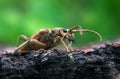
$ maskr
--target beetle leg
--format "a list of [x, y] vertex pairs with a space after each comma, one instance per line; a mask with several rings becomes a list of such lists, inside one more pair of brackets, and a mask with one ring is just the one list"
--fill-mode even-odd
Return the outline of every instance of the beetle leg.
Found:
[[74, 35], [72, 33], [72, 36], [67, 35], [63, 36], [65, 37], [66, 40], [67, 38], [68, 43], [68, 47], [70, 51], [73, 51], [72, 46], [71, 48], [72, 44], [73, 40], [74, 42]]
[[67, 46], [63, 40], [59, 35], [57, 38], [58, 39], [59, 39], [64, 46], [66, 48], [67, 52], [71, 52], [70, 51]]
[[74, 59], [72, 54], [70, 50], [66, 45], [62, 38], [59, 36], [58, 39], [60, 39], [60, 40], [66, 49], [68, 54], [68, 55], [73, 62], [74, 62]]
[[18, 47], [20, 43], [20, 40], [27, 41], [29, 39], [24, 35], [20, 35], [18, 38], [16, 46]]
[[[27, 46], [31, 44], [32, 45], [36, 45], [40, 46], [36, 49], [40, 48], [44, 48], [45, 50], [46, 44], [43, 43], [39, 41], [34, 39], [29, 39], [31, 40], [28, 40], [21, 45], [17, 48], [16, 47], [15, 52], [18, 51], [24, 51], [24, 50]], [[27, 50], [26, 49], [26, 51], [27, 51]], [[29, 51], [29, 50], [28, 49], [28, 51]]]
[[70, 51], [73, 51], [72, 47], [71, 47], [72, 45], [72, 41], [69, 41], [68, 47]]
[[19, 46], [14, 50], [16, 52], [28, 45], [29, 41], [27, 41], [25, 42]]

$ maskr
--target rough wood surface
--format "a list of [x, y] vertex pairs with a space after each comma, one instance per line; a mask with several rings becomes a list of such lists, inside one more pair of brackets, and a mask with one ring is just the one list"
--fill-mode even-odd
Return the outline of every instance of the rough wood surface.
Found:
[[93, 48], [81, 50], [82, 49], [74, 49], [73, 53], [72, 51], [74, 57], [75, 63], [73, 63], [67, 55], [66, 51], [64, 50], [58, 49], [46, 50], [40, 49], [39, 51], [35, 51], [27, 52], [23, 54], [21, 54], [17, 52], [16, 53], [0, 54], [0, 79], [118, 79], [120, 68], [120, 42], [110, 42], [100, 45], [94, 46]]

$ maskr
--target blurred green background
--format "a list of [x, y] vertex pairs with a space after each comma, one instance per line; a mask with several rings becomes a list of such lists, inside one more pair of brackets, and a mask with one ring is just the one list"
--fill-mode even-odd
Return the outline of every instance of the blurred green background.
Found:
[[[14, 45], [16, 45], [16, 41], [18, 36], [22, 34], [23, 34], [29, 37], [35, 32], [40, 30], [42, 28], [49, 28], [60, 27], [69, 28], [75, 25], [80, 25], [83, 27], [82, 28], [94, 30], [100, 33], [103, 37], [103, 39], [104, 41], [117, 39], [120, 37], [119, 33], [120, 33], [119, 29], [120, 29], [120, 4], [120, 0], [0, 0], [0, 44], [5, 44], [3, 43]], [[93, 34], [89, 33], [83, 33], [83, 35], [81, 37], [78, 32], [75, 36], [76, 36], [75, 40], [74, 45], [78, 46], [80, 45], [87, 44], [93, 42], [98, 42], [98, 38]]]

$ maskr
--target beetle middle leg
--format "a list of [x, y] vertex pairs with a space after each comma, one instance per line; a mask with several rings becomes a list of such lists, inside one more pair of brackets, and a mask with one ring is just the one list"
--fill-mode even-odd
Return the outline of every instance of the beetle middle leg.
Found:
[[44, 48], [45, 49], [46, 48], [46, 44], [43, 43], [39, 41], [34, 39], [31, 39], [24, 42], [24, 43], [14, 50], [17, 51], [25, 51], [36, 50], [34, 49], [39, 50], [40, 48]]

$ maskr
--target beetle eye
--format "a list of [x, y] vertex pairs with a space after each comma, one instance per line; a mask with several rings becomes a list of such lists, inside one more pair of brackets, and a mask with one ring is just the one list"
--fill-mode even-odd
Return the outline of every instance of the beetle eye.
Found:
[[68, 31], [66, 29], [62, 29], [64, 30], [62, 31], [66, 33]]

